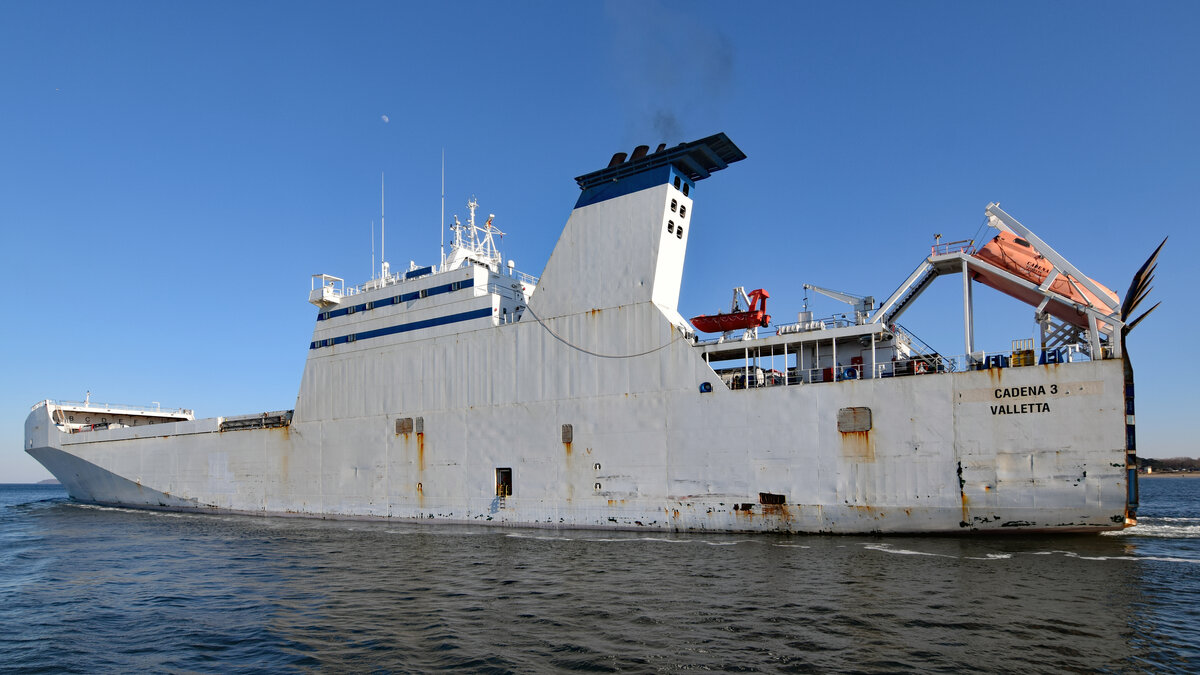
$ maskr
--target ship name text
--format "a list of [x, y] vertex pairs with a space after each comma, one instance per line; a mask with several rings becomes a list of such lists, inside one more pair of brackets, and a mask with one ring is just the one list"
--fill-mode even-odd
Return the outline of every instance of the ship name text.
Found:
[[[1035, 396], [1056, 395], [1058, 391], [1058, 384], [1050, 384], [1048, 390], [1046, 385], [1021, 386], [1017, 387], [995, 388], [994, 393], [995, 399], [1021, 398]], [[1043, 402], [1030, 402], [1028, 403], [1003, 403], [990, 406], [991, 414], [996, 415], [1024, 414], [1033, 413], [1045, 413], [1050, 412], [1050, 404]]]

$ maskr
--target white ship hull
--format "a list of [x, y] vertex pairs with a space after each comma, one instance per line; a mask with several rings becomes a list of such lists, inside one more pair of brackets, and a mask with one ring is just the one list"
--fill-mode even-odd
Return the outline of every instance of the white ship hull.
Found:
[[[504, 525], [697, 531], [870, 532], [1093, 531], [1124, 528], [1131, 521], [1124, 378], [1121, 359], [838, 381], [736, 389], [722, 384], [676, 310], [686, 237], [660, 234], [666, 201], [692, 202], [667, 183], [577, 207], [535, 292], [499, 288], [516, 277], [472, 263], [394, 286], [450, 289], [439, 300], [424, 294], [380, 308], [396, 292], [384, 285], [330, 307], [363, 301], [360, 312], [319, 319], [293, 417], [267, 429], [220, 417], [68, 433], [49, 401], [35, 406], [26, 423], [26, 448], [80, 501], [142, 508]], [[608, 251], [595, 239], [601, 220], [621, 250]], [[637, 213], [648, 210], [659, 220], [643, 234]], [[867, 417], [841, 424], [851, 408]]]
[[[168, 436], [158, 427], [137, 438], [135, 428], [70, 435], [55, 431], [41, 408], [27, 422], [28, 437], [45, 439], [29, 452], [55, 474], [75, 500], [137, 507], [578, 527], [813, 532], [955, 532], [992, 529], [1097, 530], [1124, 527], [1127, 495], [1120, 363], [1103, 361], [1007, 371], [1001, 384], [987, 371], [788, 387], [788, 391], [719, 391], [697, 406], [695, 388], [453, 409], [422, 408], [424, 433], [394, 434], [394, 415], [382, 414], [320, 422], [294, 422], [290, 427], [219, 432], [213, 419], [176, 423]], [[835, 428], [838, 408], [869, 405], [877, 424], [871, 432], [844, 435]], [[994, 391], [1000, 387], [1058, 388], [1059, 395], [997, 400]], [[495, 495], [494, 468], [512, 467], [514, 492], [502, 500]], [[759, 492], [786, 495], [786, 505], [758, 505]], [[561, 423], [573, 422], [573, 442], [561, 443]], [[1071, 424], [1070, 419], [1108, 420], [1108, 424]], [[774, 434], [784, 419], [795, 434]], [[997, 405], [1008, 406], [1010, 414], [993, 414]]]

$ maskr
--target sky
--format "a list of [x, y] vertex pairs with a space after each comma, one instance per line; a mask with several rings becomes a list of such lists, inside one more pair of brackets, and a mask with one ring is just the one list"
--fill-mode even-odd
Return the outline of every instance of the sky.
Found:
[[[1200, 189], [1200, 3], [1055, 2], [594, 2], [314, 3], [292, 2], [50, 2], [0, 3], [0, 259], [11, 293], [0, 339], [0, 482], [36, 481], [50, 475], [22, 451], [24, 421], [32, 405], [46, 398], [191, 408], [202, 418], [293, 408], [316, 312], [307, 302], [311, 274], [329, 273], [359, 284], [371, 277], [372, 230], [378, 231], [381, 174], [385, 176], [387, 257], [393, 268], [437, 262], [440, 229], [473, 195], [506, 235], [500, 247], [520, 271], [539, 275], [579, 193], [573, 178], [604, 166], [614, 152], [726, 133], [749, 157], [697, 185], [680, 309], [684, 317], [726, 309], [733, 287], [766, 288], [777, 323], [804, 308], [804, 282], [883, 300], [927, 254], [936, 232], [946, 241], [977, 236], [986, 205], [995, 200], [1088, 275], [1123, 295], [1135, 270], [1166, 235], [1153, 297], [1163, 305], [1128, 340], [1137, 377], [1139, 453], [1148, 457], [1200, 456], [1191, 424], [1200, 374], [1188, 342], [1200, 329], [1186, 296], [1200, 275], [1186, 253], [1197, 248], [1194, 201]], [[904, 316], [903, 324], [944, 354], [962, 354], [961, 282], [942, 279]], [[1034, 332], [1032, 309], [982, 287], [975, 291], [977, 347], [999, 351]], [[850, 307], [813, 295], [810, 308], [821, 317]], [[441, 216], [443, 154], [446, 222]]]

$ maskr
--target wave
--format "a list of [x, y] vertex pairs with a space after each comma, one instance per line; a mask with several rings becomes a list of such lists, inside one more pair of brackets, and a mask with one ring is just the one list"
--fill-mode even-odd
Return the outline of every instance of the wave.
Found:
[[655, 543], [678, 544], [698, 544], [712, 546], [732, 546], [751, 542], [751, 540], [741, 539], [725, 541], [715, 541], [684, 536], [679, 538], [646, 536], [608, 537], [589, 537], [585, 536], [573, 537], [564, 535], [548, 534], [540, 534], [521, 532], [509, 532], [504, 535], [511, 538], [546, 541], [576, 541], [600, 543]]
[[954, 559], [996, 561], [1009, 560], [1018, 555], [1047, 556], [1059, 556], [1088, 561], [1125, 561], [1138, 562], [1151, 561], [1196, 564], [1200, 564], [1200, 558], [1190, 558], [1174, 556], [1152, 555], [1083, 555], [1074, 551], [1058, 550], [1030, 551], [1011, 553], [989, 553], [982, 556], [963, 556], [900, 548], [896, 548], [885, 542], [875, 544], [863, 544], [861, 548], [891, 554], [928, 556]]
[[180, 512], [107, 506], [94, 504], [89, 504], [73, 502], [65, 502], [68, 506], [79, 509], [118, 513], [124, 513], [154, 517], [167, 517], [180, 518], [189, 516], [195, 514], [188, 514]]
[[886, 553], [904, 555], [916, 555], [936, 557], [959, 558], [953, 555], [919, 551], [907, 549], [900, 549], [894, 548], [889, 544], [868, 544], [863, 546], [864, 549], [877, 551]]
[[1140, 519], [1138, 525], [1126, 529], [1101, 533], [1104, 536], [1132, 537], [1181, 538], [1200, 538], [1200, 518], [1163, 517], [1165, 518], [1146, 518]]

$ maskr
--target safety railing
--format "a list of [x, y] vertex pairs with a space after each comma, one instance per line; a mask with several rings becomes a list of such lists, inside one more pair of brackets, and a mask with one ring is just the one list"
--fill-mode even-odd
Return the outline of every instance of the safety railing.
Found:
[[865, 363], [826, 365], [802, 369], [793, 366], [783, 370], [752, 365], [719, 369], [715, 371], [728, 388], [736, 390], [767, 387], [852, 381], [858, 380], [912, 376], [1040, 365], [1077, 363], [1091, 360], [1086, 351], [1086, 345], [1068, 345], [1057, 348], [1032, 350], [1029, 354], [1018, 354], [1014, 360], [1014, 352], [977, 352], [973, 355], [944, 356], [937, 354], [914, 355], [910, 358], [884, 361], [875, 364]]
[[510, 284], [492, 282], [488, 284], [486, 288], [489, 293], [493, 293], [512, 300], [524, 301], [525, 297], [519, 288], [512, 288]]
[[971, 256], [975, 251], [974, 244], [974, 240], [961, 240], [947, 243], [936, 243], [931, 246], [931, 255], [942, 255], [954, 253], [964, 253]]
[[514, 271], [513, 276], [523, 283], [533, 286], [536, 286], [539, 281], [539, 278], [519, 271]]
[[100, 412], [123, 411], [151, 414], [192, 415], [194, 410], [181, 408], [173, 409], [166, 409], [159, 406], [151, 406], [108, 403], [101, 403], [86, 401], [54, 400], [46, 399], [33, 405], [30, 410], [35, 410], [43, 406], [50, 405], [77, 408]]

